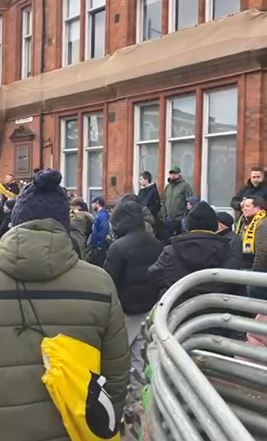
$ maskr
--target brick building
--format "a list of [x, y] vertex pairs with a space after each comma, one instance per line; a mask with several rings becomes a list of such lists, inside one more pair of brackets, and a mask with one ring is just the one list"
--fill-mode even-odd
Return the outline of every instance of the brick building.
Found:
[[33, 168], [54, 166], [62, 170], [65, 187], [75, 190], [89, 200], [95, 195], [104, 194], [110, 202], [115, 202], [123, 193], [138, 189], [138, 174], [145, 169], [151, 170], [161, 190], [165, 184], [170, 164], [176, 164], [181, 167], [185, 178], [192, 183], [196, 192], [217, 206], [228, 206], [231, 195], [245, 179], [251, 166], [257, 164], [267, 165], [267, 70], [267, 0], [16, 0], [0, 0], [0, 180], [9, 172], [13, 172], [17, 179], [29, 180]]

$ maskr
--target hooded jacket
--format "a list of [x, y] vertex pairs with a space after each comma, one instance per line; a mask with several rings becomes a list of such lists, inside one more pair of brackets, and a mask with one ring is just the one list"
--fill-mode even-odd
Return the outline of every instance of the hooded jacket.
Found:
[[112, 227], [118, 239], [110, 246], [104, 266], [104, 268], [111, 276], [117, 288], [119, 296], [124, 312], [128, 314], [137, 314], [144, 313], [150, 310], [158, 300], [158, 291], [151, 288], [147, 281], [147, 271], [149, 266], [156, 261], [162, 249], [161, 243], [145, 230], [142, 209], [142, 205], [132, 201], [126, 201], [118, 204], [112, 213], [111, 220]]
[[189, 197], [193, 195], [192, 189], [190, 185], [181, 177], [175, 181], [170, 181], [165, 188], [163, 196], [163, 201], [165, 205], [167, 216], [169, 220], [180, 220], [184, 216], [186, 209], [186, 202]]
[[[148, 269], [148, 277], [152, 286], [165, 291], [177, 281], [181, 279], [187, 275], [196, 271], [211, 268], [229, 268], [231, 264], [231, 256], [229, 240], [214, 233], [210, 232], [203, 232], [194, 232], [184, 233], [177, 237], [173, 238], [171, 245], [166, 246], [156, 262]], [[205, 286], [201, 285], [198, 289], [191, 292], [185, 297], [190, 297], [205, 292], [227, 292], [227, 286]]]
[[243, 186], [237, 194], [232, 198], [231, 203], [231, 207], [238, 211], [240, 210], [240, 204], [244, 198], [262, 197], [266, 202], [267, 200], [267, 185], [266, 181], [264, 181], [257, 186], [256, 187], [252, 184], [250, 178], [247, 182], [247, 184]]
[[148, 208], [154, 217], [156, 218], [160, 209], [161, 205], [160, 198], [156, 184], [154, 183], [145, 188], [141, 188], [138, 195], [138, 201], [143, 205]]
[[41, 358], [40, 346], [44, 332], [49, 338], [61, 333], [77, 339], [101, 349], [102, 363], [101, 373], [108, 379], [106, 389], [112, 398], [118, 422], [121, 417], [128, 381], [129, 365], [128, 342], [123, 315], [112, 279], [102, 270], [79, 260], [73, 249], [69, 236], [62, 225], [51, 219], [44, 219], [25, 223], [10, 230], [0, 241], [0, 425], [1, 441], [70, 441], [65, 431], [60, 417], [41, 380], [44, 370]]

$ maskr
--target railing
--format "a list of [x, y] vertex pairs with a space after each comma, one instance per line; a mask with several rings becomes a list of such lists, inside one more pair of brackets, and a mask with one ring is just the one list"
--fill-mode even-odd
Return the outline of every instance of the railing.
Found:
[[224, 283], [250, 285], [267, 288], [267, 274], [230, 270], [216, 269], [197, 272], [187, 276], [173, 285], [163, 297], [154, 312], [153, 325], [149, 324], [147, 355], [148, 363], [152, 371], [150, 388], [151, 392], [151, 401], [145, 411], [143, 438], [155, 441], [236, 441], [267, 440], [267, 351], [266, 347], [254, 346], [238, 338], [248, 332], [267, 336], [267, 322], [253, 319], [256, 314], [267, 315], [267, 302], [260, 300], [224, 294], [205, 294], [190, 299], [175, 307], [179, 298], [187, 291], [201, 284]]

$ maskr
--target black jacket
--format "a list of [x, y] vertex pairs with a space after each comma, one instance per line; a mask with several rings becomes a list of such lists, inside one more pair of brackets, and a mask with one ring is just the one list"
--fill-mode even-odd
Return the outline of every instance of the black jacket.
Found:
[[[185, 276], [196, 271], [211, 268], [230, 268], [231, 262], [231, 253], [228, 239], [217, 235], [213, 233], [203, 232], [188, 232], [172, 239], [171, 245], [166, 246], [155, 264], [150, 267], [148, 271], [148, 277], [151, 285], [164, 291], [176, 282]], [[213, 292], [231, 292], [229, 287], [221, 285], [212, 285], [206, 286], [202, 285], [183, 296], [183, 300], [202, 293]]]
[[229, 268], [234, 269], [240, 269], [242, 266], [242, 244], [241, 237], [238, 235], [233, 231], [229, 229], [225, 229], [218, 234], [228, 239], [229, 241], [231, 252], [231, 258], [228, 263], [229, 263]]
[[119, 237], [110, 247], [108, 251], [107, 258], [104, 264], [104, 268], [111, 276], [117, 288], [119, 296], [124, 312], [128, 314], [140, 314], [148, 311], [154, 306], [158, 299], [158, 295], [159, 291], [152, 288], [147, 281], [147, 271], [149, 266], [156, 261], [162, 250], [162, 245], [150, 234], [145, 231], [141, 205], [135, 202], [129, 201], [120, 203], [114, 210], [111, 217], [111, 223], [115, 233]]
[[238, 211], [239, 209], [240, 211], [240, 204], [244, 198], [253, 197], [260, 197], [267, 201], [267, 184], [265, 180], [256, 187], [251, 183], [250, 179], [249, 179], [246, 185], [242, 187], [238, 193], [232, 198], [231, 203], [231, 207]]
[[155, 218], [156, 217], [159, 211], [161, 206], [160, 197], [157, 188], [156, 184], [153, 184], [149, 186], [140, 190], [138, 195], [138, 199], [141, 204], [149, 208], [149, 209]]

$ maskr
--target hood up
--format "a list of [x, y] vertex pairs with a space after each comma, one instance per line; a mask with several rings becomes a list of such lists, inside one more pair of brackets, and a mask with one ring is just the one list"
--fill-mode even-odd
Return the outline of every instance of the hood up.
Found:
[[37, 282], [48, 281], [56, 278], [63, 274], [72, 268], [78, 260], [78, 256], [73, 249], [72, 244], [67, 232], [61, 224], [52, 219], [45, 219], [27, 222], [12, 229], [1, 238], [0, 245], [0, 270], [15, 280], [26, 282]]
[[186, 268], [190, 269], [190, 272], [208, 268], [224, 267], [225, 263], [230, 257], [231, 252], [230, 250], [229, 241], [226, 237], [219, 236], [213, 233], [191, 233], [189, 232], [173, 239], [172, 244], [178, 258]]
[[112, 228], [115, 233], [118, 237], [122, 237], [128, 233], [138, 229], [145, 229], [143, 214], [143, 206], [139, 203], [132, 200], [126, 200], [119, 203], [115, 208], [112, 213], [111, 218], [111, 222]]

